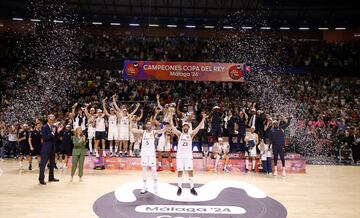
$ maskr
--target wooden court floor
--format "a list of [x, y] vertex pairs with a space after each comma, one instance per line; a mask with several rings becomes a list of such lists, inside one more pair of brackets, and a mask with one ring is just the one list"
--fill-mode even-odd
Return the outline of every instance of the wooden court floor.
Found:
[[[49, 183], [45, 186], [40, 186], [37, 181], [38, 175], [38, 169], [31, 171], [18, 169], [18, 163], [13, 160], [6, 160], [0, 163], [0, 168], [2, 172], [0, 178], [0, 217], [12, 218], [19, 217], [23, 218], [82, 217], [97, 217], [93, 211], [92, 206], [96, 199], [105, 194], [113, 191], [122, 183], [141, 179], [141, 171], [99, 171], [91, 170], [85, 171], [84, 181], [79, 183], [77, 177], [73, 183], [70, 182], [69, 170], [55, 170], [55, 178], [61, 179], [59, 183]], [[255, 174], [235, 173], [231, 174], [207, 172], [201, 172], [195, 173], [195, 183], [204, 183], [213, 180], [223, 179], [240, 180], [256, 186], [261, 189], [270, 197], [275, 199], [284, 205], [288, 212], [288, 217], [293, 218], [327, 217], [352, 218], [360, 218], [360, 167], [352, 166], [333, 166], [307, 165], [307, 174], [290, 174], [286, 177], [278, 177]], [[176, 183], [175, 173], [165, 171], [158, 174], [160, 181]]]

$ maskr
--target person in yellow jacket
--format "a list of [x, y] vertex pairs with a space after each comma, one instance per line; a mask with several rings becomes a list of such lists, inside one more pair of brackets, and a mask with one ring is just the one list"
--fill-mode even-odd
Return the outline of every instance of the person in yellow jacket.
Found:
[[86, 137], [83, 135], [81, 127], [77, 127], [75, 131], [75, 135], [73, 136], [72, 137], [72, 141], [74, 146], [72, 152], [72, 162], [71, 173], [71, 177], [70, 181], [72, 182], [73, 181], [73, 177], [75, 173], [77, 167], [79, 164], [78, 176], [79, 174], [79, 181], [81, 182], [82, 180], [84, 163], [86, 150], [85, 148], [86, 142]]

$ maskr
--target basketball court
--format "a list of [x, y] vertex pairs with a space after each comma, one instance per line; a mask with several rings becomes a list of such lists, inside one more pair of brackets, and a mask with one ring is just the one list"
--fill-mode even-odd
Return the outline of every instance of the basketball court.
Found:
[[[0, 162], [0, 166], [3, 171], [0, 180], [0, 217], [98, 217], [94, 210], [101, 211], [101, 203], [94, 208], [94, 203], [103, 196], [113, 192], [123, 185], [135, 181], [141, 182], [141, 171], [95, 170], [86, 170], [83, 183], [78, 182], [77, 177], [71, 184], [68, 170], [57, 170], [54, 174], [60, 179], [60, 183], [49, 183], [45, 186], [40, 186], [37, 181], [38, 173], [37, 169], [30, 172], [26, 170], [20, 171], [17, 162], [10, 160], [4, 162]], [[277, 177], [251, 173], [231, 173], [195, 172], [195, 183], [204, 184], [213, 181], [237, 181], [255, 186], [264, 192], [267, 196], [280, 203], [286, 209], [287, 217], [357, 217], [360, 212], [360, 208], [355, 206], [360, 204], [360, 187], [358, 183], [360, 179], [360, 168], [352, 166], [333, 166], [307, 165], [306, 174], [288, 174], [287, 177], [277, 176]], [[166, 171], [158, 173], [158, 181], [166, 183], [176, 183], [176, 174]], [[222, 215], [214, 217], [251, 217], [245, 214], [239, 215]], [[155, 196], [148, 192], [146, 198], [146, 202], [151, 202]], [[229, 206], [240, 205], [247, 205], [247, 202], [235, 201]], [[177, 215], [163, 213], [164, 217], [177, 217]], [[143, 214], [142, 217], [158, 217], [151, 214]], [[117, 202], [111, 202], [113, 206], [122, 206]], [[202, 205], [202, 202], [192, 202], [193, 205]], [[136, 189], [132, 191], [136, 196], [140, 189]], [[199, 188], [199, 196], [204, 195]], [[271, 205], [266, 210], [272, 210]], [[111, 214], [105, 217], [115, 217]], [[188, 214], [188, 218], [195, 215]], [[161, 192], [161, 183], [158, 190]], [[128, 203], [129, 207], [134, 203]], [[194, 217], [203, 216], [199, 214]]]

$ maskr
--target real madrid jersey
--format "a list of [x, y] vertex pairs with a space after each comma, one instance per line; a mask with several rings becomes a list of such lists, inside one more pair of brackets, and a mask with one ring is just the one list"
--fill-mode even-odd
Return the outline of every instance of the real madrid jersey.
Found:
[[156, 155], [155, 148], [155, 132], [152, 130], [151, 132], [147, 132], [146, 129], [143, 134], [142, 143], [141, 152], [141, 156], [154, 156]]
[[178, 143], [177, 150], [176, 158], [191, 158], [193, 157], [192, 152], [192, 138], [190, 132], [186, 133], [181, 133], [179, 139]]

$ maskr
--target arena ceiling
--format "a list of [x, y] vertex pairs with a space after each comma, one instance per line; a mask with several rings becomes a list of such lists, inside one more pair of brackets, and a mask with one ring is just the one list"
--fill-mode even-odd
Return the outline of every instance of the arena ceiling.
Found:
[[[268, 20], [269, 25], [278, 26], [344, 26], [359, 27], [360, 21], [360, 8], [357, 0], [253, 0], [61, 0], [75, 13], [89, 22], [95, 21], [129, 23], [133, 22], [142, 23], [156, 22], [160, 24], [204, 24], [213, 25], [226, 24], [228, 16], [238, 11], [242, 13], [255, 13], [260, 14]], [[30, 18], [29, 11], [29, 0], [0, 0], [0, 17], [21, 17]], [[51, 0], [38, 0], [45, 2]]]

